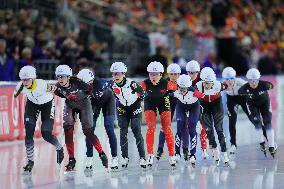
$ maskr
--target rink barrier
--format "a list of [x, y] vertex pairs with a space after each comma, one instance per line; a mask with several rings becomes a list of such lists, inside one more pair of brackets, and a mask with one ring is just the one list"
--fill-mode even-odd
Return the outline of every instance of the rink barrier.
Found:
[[[21, 94], [16, 98], [14, 98], [13, 94], [17, 83], [0, 82], [0, 141], [4, 141], [23, 140], [25, 137], [24, 116], [26, 99], [25, 95]], [[55, 97], [55, 114], [53, 131], [52, 131], [54, 135], [58, 135], [61, 130], [63, 121], [62, 115], [62, 111], [64, 103], [62, 99], [56, 96]], [[41, 119], [38, 119], [36, 124], [35, 135], [37, 138], [41, 137], [40, 127], [41, 123]]]
[[[22, 140], [25, 138], [24, 117], [25, 105], [26, 99], [25, 95], [21, 94], [16, 98], [12, 97], [16, 86], [16, 82], [0, 82], [0, 142], [5, 141]], [[284, 105], [284, 76], [266, 76], [261, 79], [273, 82], [274, 88], [269, 92], [271, 100], [272, 109], [282, 109]], [[53, 130], [53, 134], [58, 135], [62, 129], [63, 120], [62, 116], [63, 114], [64, 100], [56, 96], [55, 97], [55, 121]], [[41, 137], [41, 133], [39, 128], [41, 121], [38, 119], [36, 128], [35, 133], [35, 137]], [[100, 125], [103, 124], [103, 119], [101, 114], [98, 121]], [[139, 83], [143, 80], [140, 78], [132, 78]], [[142, 116], [142, 124], [145, 124], [144, 114]], [[226, 95], [222, 94], [225, 101], [226, 99]], [[55, 81], [48, 81], [52, 83]], [[143, 102], [142, 104], [142, 110], [143, 108]], [[224, 108], [226, 108], [224, 102]], [[157, 120], [159, 121], [159, 115]]]

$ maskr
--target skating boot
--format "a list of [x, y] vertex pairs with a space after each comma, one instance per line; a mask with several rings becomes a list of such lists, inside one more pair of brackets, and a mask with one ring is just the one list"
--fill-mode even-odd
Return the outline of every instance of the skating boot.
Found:
[[26, 166], [23, 167], [25, 173], [26, 172], [31, 172], [33, 168], [34, 164], [34, 161], [29, 160]]
[[195, 168], [196, 162], [196, 158], [194, 154], [192, 156], [191, 154], [189, 160], [193, 168]]
[[211, 149], [212, 151], [212, 157], [214, 160], [217, 166], [218, 166], [220, 162], [219, 153], [218, 149], [217, 148], [213, 148]]
[[108, 168], [108, 159], [105, 153], [103, 151], [100, 155], [99, 153], [100, 160], [101, 158], [102, 163], [105, 168]]
[[129, 163], [129, 158], [128, 157], [124, 157], [124, 159], [123, 157], [121, 163], [123, 168], [127, 168], [127, 167]]
[[63, 147], [59, 150], [57, 150], [57, 163], [60, 165], [62, 162], [64, 158], [64, 151]]
[[176, 151], [175, 156], [175, 161], [178, 162], [180, 161], [181, 157], [180, 153], [177, 153]]
[[230, 154], [235, 154], [236, 152], [236, 145], [233, 145], [232, 143], [230, 150], [229, 149]]
[[265, 142], [261, 142], [260, 144], [260, 148], [263, 153], [264, 153], [265, 157], [267, 156], [266, 153], [266, 149]]
[[147, 163], [145, 159], [146, 158], [140, 158], [140, 167], [144, 169], [146, 168]]
[[223, 162], [225, 165], [229, 165], [229, 160], [227, 152], [222, 152], [222, 158]]
[[203, 159], [207, 159], [209, 156], [206, 149], [202, 149], [202, 157]]
[[117, 170], [118, 168], [118, 158], [116, 157], [112, 157], [111, 164], [110, 168], [113, 170]]
[[69, 158], [69, 162], [68, 163], [65, 167], [66, 167], [66, 171], [73, 171], [75, 167], [76, 163], [76, 162], [75, 158]]
[[87, 157], [86, 160], [85, 165], [86, 169], [92, 169], [93, 163], [93, 157]]
[[275, 158], [275, 156], [277, 149], [277, 144], [275, 144], [275, 147], [269, 147], [269, 151], [272, 157]]
[[189, 152], [187, 148], [184, 148], [183, 151], [184, 156], [184, 160], [187, 162], [189, 158]]
[[163, 148], [158, 148], [156, 156], [157, 161], [158, 159], [159, 161], [162, 156], [163, 152]]
[[172, 168], [175, 168], [176, 164], [176, 160], [175, 156], [170, 156], [169, 161], [170, 164]]
[[147, 160], [147, 164], [150, 168], [151, 167], [153, 166], [154, 156], [153, 154], [149, 154]]

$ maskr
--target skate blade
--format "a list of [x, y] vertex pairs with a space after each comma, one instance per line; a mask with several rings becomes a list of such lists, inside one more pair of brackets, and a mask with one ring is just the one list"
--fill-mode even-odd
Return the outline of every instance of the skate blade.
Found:
[[22, 175], [24, 176], [28, 176], [32, 175], [32, 171], [24, 170], [23, 169]]
[[70, 170], [66, 170], [63, 172], [65, 176], [66, 175], [71, 175], [75, 174], [76, 170], [74, 169]]

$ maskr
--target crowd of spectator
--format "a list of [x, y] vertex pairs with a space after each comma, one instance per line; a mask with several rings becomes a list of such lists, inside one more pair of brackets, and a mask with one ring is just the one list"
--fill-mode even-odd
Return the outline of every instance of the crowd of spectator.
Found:
[[[186, 0], [125, 0], [121, 1], [111, 0], [64, 0], [58, 1], [48, 0], [57, 4], [59, 14], [55, 21], [40, 14], [37, 9], [22, 9], [16, 12], [9, 9], [0, 10], [0, 18], [4, 18], [0, 23], [0, 73], [12, 73], [10, 69], [14, 70], [14, 75], [0, 76], [0, 80], [14, 80], [18, 69], [26, 64], [34, 64], [36, 60], [59, 59], [61, 63], [65, 63], [77, 70], [81, 67], [95, 67], [113, 60], [110, 56], [116, 53], [125, 56], [125, 61], [132, 69], [134, 75], [145, 72], [145, 67], [153, 58], [157, 57], [166, 62], [165, 65], [174, 62], [180, 64], [183, 70], [186, 62], [192, 59], [198, 60], [202, 66], [211, 66], [218, 74], [223, 67], [228, 65], [234, 67], [239, 74], [243, 74], [251, 67], [258, 67], [262, 74], [278, 74], [284, 70], [284, 5], [281, 0], [234, 0], [230, 1], [222, 0], [206, 0], [202, 1], [194, 0], [190, 1]], [[80, 18], [94, 21], [99, 27], [94, 29], [86, 22], [82, 22]], [[105, 27], [108, 28], [108, 32], [96, 32]], [[138, 48], [133, 41], [143, 45]], [[143, 58], [140, 62], [137, 57]], [[142, 54], [149, 57], [138, 56]]]

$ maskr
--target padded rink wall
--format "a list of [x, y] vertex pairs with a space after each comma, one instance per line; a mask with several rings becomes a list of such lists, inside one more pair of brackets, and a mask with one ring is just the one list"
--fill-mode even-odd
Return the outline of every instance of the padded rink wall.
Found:
[[[25, 136], [24, 121], [24, 116], [26, 97], [22, 94], [17, 97], [19, 98], [13, 98], [13, 93], [15, 89], [17, 82], [0, 82], [0, 142], [5, 141], [23, 140]], [[270, 94], [272, 108], [273, 110], [280, 109], [284, 108], [284, 76], [266, 76], [261, 79], [272, 82], [275, 88], [269, 92]], [[62, 130], [62, 125], [63, 121], [62, 116], [63, 114], [64, 100], [56, 96], [55, 99], [55, 107], [56, 105], [55, 114], [55, 120], [53, 132], [57, 136]], [[35, 137], [41, 137], [40, 130], [39, 126], [41, 121], [38, 119], [35, 133]], [[102, 114], [100, 117], [97, 124], [99, 125], [103, 124]], [[138, 83], [141, 79], [139, 78], [135, 79]], [[144, 114], [143, 117], [142, 123], [145, 123]], [[225, 95], [223, 95], [224, 100], [226, 100]]]

